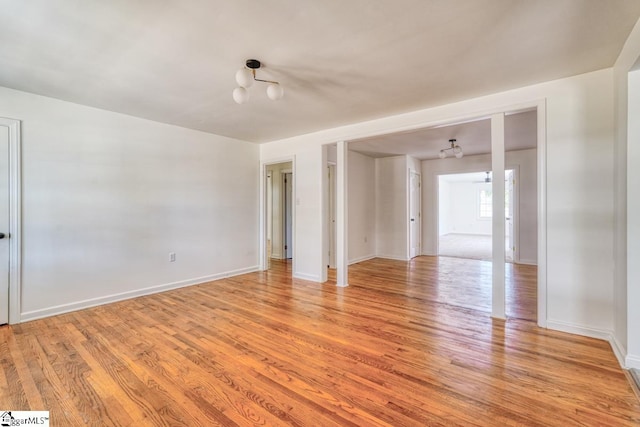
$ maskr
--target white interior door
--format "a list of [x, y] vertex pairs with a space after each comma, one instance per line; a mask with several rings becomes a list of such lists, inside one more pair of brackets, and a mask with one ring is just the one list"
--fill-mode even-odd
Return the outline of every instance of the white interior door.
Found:
[[335, 165], [331, 164], [328, 167], [328, 181], [329, 195], [328, 199], [329, 205], [328, 225], [329, 235], [329, 268], [336, 268], [336, 215], [336, 169]]
[[267, 169], [266, 176], [266, 252], [267, 264], [266, 268], [269, 269], [271, 265], [271, 260], [273, 248], [273, 177], [273, 172]]
[[292, 183], [292, 173], [284, 173], [284, 209], [285, 213], [284, 218], [284, 259], [292, 259]]
[[505, 224], [505, 260], [508, 262], [513, 262], [514, 260], [515, 241], [514, 236], [514, 205], [515, 201], [514, 184], [514, 170], [507, 170], [505, 176], [506, 183], [505, 206], [506, 219]]
[[0, 126], [0, 324], [8, 323], [9, 317], [9, 211], [9, 128], [5, 126]]
[[420, 255], [420, 246], [421, 214], [420, 210], [421, 202], [421, 175], [415, 171], [411, 171], [410, 174], [410, 251], [410, 259]]

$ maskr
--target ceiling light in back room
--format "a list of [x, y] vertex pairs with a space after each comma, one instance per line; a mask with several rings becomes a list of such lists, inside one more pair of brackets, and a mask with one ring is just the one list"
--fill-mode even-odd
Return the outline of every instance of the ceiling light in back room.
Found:
[[443, 159], [447, 157], [447, 151], [451, 151], [454, 155], [455, 157], [459, 159], [463, 157], [463, 152], [462, 148], [458, 145], [456, 143], [456, 139], [449, 139], [450, 147], [440, 150], [439, 155], [439, 159]]

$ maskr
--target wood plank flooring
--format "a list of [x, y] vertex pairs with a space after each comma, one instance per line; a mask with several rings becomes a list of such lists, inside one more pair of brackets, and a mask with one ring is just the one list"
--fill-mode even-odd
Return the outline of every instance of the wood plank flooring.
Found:
[[534, 322], [517, 319], [493, 321], [482, 308], [466, 308], [454, 304], [463, 266], [470, 281], [482, 279], [483, 266], [453, 264], [445, 258], [423, 257], [408, 264], [376, 259], [351, 266], [348, 289], [291, 279], [288, 263], [275, 263], [271, 271], [254, 273], [0, 329], [0, 409], [51, 411], [52, 425], [137, 426], [255, 426], [278, 425], [311, 426], [550, 426], [591, 425], [634, 426], [640, 424], [640, 405], [607, 342], [537, 328]]
[[[366, 282], [366, 275], [384, 278], [387, 284], [392, 283], [399, 292], [416, 290], [432, 301], [484, 311], [491, 313], [492, 283], [492, 265], [491, 261], [465, 259], [454, 257], [433, 257], [421, 256], [413, 259], [409, 262], [386, 259], [377, 259], [375, 264], [369, 263], [359, 263], [355, 269], [350, 267], [349, 284], [353, 279]], [[526, 320], [537, 320], [537, 266], [505, 263], [505, 279], [506, 313], [508, 317]]]

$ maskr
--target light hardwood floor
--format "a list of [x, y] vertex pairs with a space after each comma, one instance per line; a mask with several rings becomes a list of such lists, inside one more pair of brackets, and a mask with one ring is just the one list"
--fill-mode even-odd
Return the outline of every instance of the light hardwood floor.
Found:
[[409, 263], [375, 259], [352, 266], [348, 289], [290, 279], [290, 263], [275, 263], [272, 271], [254, 273], [0, 329], [0, 409], [50, 409], [53, 425], [118, 425], [251, 426], [255, 425], [372, 426], [478, 425], [501, 426], [639, 425], [640, 405], [607, 342], [540, 329], [533, 322], [514, 318], [505, 322], [490, 319], [478, 300], [476, 309], [454, 304], [463, 285], [488, 280], [482, 266], [454, 259], [421, 257]]

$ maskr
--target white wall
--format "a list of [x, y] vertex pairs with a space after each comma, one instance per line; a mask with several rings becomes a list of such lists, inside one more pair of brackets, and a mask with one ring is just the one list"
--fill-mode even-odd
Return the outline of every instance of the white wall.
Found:
[[573, 77], [529, 86], [447, 105], [350, 125], [260, 145], [262, 161], [296, 155], [296, 168], [306, 171], [297, 183], [314, 206], [298, 213], [299, 218], [310, 226], [297, 243], [296, 255], [300, 263], [296, 273], [321, 278], [322, 263], [321, 200], [320, 194], [323, 171], [321, 167], [322, 144], [437, 125], [515, 108], [544, 99], [546, 106], [547, 178], [546, 223], [547, 249], [547, 323], [548, 327], [606, 338], [613, 329], [613, 232], [614, 226], [613, 189], [613, 74], [611, 68]]
[[[439, 179], [438, 184], [438, 197], [437, 201], [438, 211], [438, 235], [441, 236], [447, 234], [452, 233], [452, 227], [453, 225], [450, 220], [451, 216], [452, 216], [450, 211], [451, 207], [451, 202], [450, 198], [451, 192], [451, 183], [445, 180]], [[421, 252], [425, 253], [424, 244]], [[423, 235], [424, 233], [424, 219], [423, 221]], [[423, 191], [423, 197], [424, 195], [424, 189]], [[423, 199], [423, 205], [425, 204]]]
[[506, 153], [506, 159], [507, 169], [516, 168], [517, 192], [515, 196], [517, 200], [518, 219], [516, 241], [518, 247], [517, 262], [532, 264], [537, 264], [538, 254], [538, 205], [537, 194], [538, 190], [537, 175], [537, 150], [520, 150]]
[[628, 347], [627, 365], [640, 370], [640, 119], [640, 70], [628, 73], [628, 119], [627, 174], [627, 229], [628, 233], [627, 246], [628, 265], [627, 276], [627, 284]]
[[558, 121], [551, 121], [546, 129], [549, 142], [547, 149], [547, 180], [548, 296], [549, 321], [560, 329], [579, 330], [582, 325], [592, 333], [608, 337], [613, 328], [613, 231], [615, 215], [613, 207], [613, 72], [609, 69], [573, 78], [576, 85], [562, 89], [557, 103], [547, 103], [549, 117], [557, 117]]
[[[491, 218], [483, 219], [479, 218], [478, 202], [480, 190], [491, 190], [491, 183], [456, 182], [446, 183], [449, 193], [445, 196], [445, 200], [431, 200], [431, 203], [439, 203], [444, 209], [444, 217], [440, 217], [439, 221], [444, 220], [448, 225], [448, 233], [487, 235], [492, 235], [492, 222]], [[440, 190], [440, 195], [444, 192]]]
[[[22, 296], [21, 318], [35, 318], [122, 298], [202, 281], [257, 268], [258, 147], [249, 143], [131, 117], [0, 87], [0, 116], [22, 120], [23, 233]], [[176, 252], [176, 262], [169, 262], [169, 252]]]
[[[447, 183], [451, 193], [465, 193], [464, 200], [454, 201], [453, 195], [445, 195], [446, 199], [440, 202], [435, 198], [438, 191], [438, 175], [454, 173], [479, 172], [491, 169], [491, 155], [480, 156], [466, 156], [461, 159], [447, 158], [449, 159], [427, 160], [422, 162], [423, 168], [423, 237], [425, 244], [423, 251], [426, 255], [437, 255], [436, 246], [439, 231], [441, 236], [443, 229], [439, 230], [436, 216], [438, 203], [446, 205], [441, 208], [440, 215], [447, 215], [444, 220], [449, 233], [491, 234], [491, 221], [477, 220], [476, 194], [483, 184], [456, 183]], [[518, 220], [517, 233], [518, 257], [515, 261], [530, 264], [536, 264], [538, 259], [537, 180], [537, 149], [510, 151], [506, 153], [506, 169], [514, 169], [518, 171], [517, 198]], [[453, 202], [460, 206], [452, 207]], [[440, 190], [439, 198], [444, 196]]]
[[349, 262], [351, 263], [375, 257], [376, 224], [375, 160], [368, 156], [349, 150], [348, 157], [349, 178], [348, 183], [348, 228]]
[[[506, 169], [518, 169], [518, 224], [517, 228], [518, 256], [517, 262], [537, 264], [537, 149], [523, 150], [506, 152]], [[422, 161], [423, 199], [423, 254], [436, 256], [438, 235], [442, 230], [438, 230], [438, 180], [438, 175], [457, 173], [479, 172], [491, 169], [491, 155], [480, 155], [476, 156], [466, 156], [461, 159], [450, 158]], [[476, 226], [475, 222], [484, 222], [477, 219], [476, 193], [478, 189], [482, 188], [482, 184], [466, 184], [460, 187], [454, 181], [449, 184], [452, 193], [457, 192], [466, 193], [463, 201], [455, 201], [452, 195], [448, 195], [449, 200], [444, 199], [444, 203], [449, 204], [444, 213], [448, 232], [463, 233], [491, 234], [492, 221], [487, 221], [486, 228]], [[453, 209], [450, 205], [454, 203], [461, 205]]]
[[[626, 366], [640, 368], [640, 324], [634, 316], [627, 313], [635, 312], [640, 305], [640, 299], [637, 294], [628, 295], [627, 290], [634, 285], [628, 274], [635, 274], [637, 284], [637, 273], [632, 273], [636, 267], [637, 262], [628, 262], [631, 257], [627, 252], [627, 242], [640, 239], [640, 234], [627, 229], [627, 200], [637, 199], [637, 195], [627, 191], [627, 180], [631, 181], [630, 175], [634, 175], [633, 169], [638, 167], [637, 162], [628, 165], [628, 147], [633, 143], [637, 144], [637, 136], [634, 143], [628, 136], [627, 126], [637, 122], [637, 115], [628, 114], [628, 73], [640, 58], [640, 19], [632, 31], [613, 67], [614, 76], [615, 114], [615, 130], [614, 161], [615, 181], [614, 190], [615, 226], [613, 239], [614, 249], [614, 335], [613, 348], [620, 361], [625, 361]], [[628, 351], [629, 341], [634, 341], [633, 350]]]
[[407, 251], [408, 239], [407, 224], [408, 220], [407, 201], [407, 155], [375, 159], [375, 195], [376, 207], [375, 211], [376, 223], [376, 254], [380, 257], [405, 260], [409, 257]]

